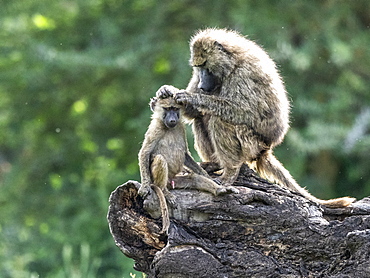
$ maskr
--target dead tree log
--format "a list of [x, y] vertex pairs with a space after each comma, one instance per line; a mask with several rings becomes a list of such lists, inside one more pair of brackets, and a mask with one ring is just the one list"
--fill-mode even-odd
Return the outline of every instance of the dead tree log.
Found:
[[357, 202], [351, 207], [339, 209], [329, 209], [318, 205], [284, 188], [269, 183], [255, 175], [253, 171], [244, 166], [235, 185], [241, 193], [214, 197], [209, 193], [188, 189], [175, 189], [171, 191], [177, 198], [177, 208], [170, 209], [171, 223], [168, 236], [160, 235], [161, 225], [160, 211], [157, 198], [153, 193], [145, 201], [136, 193], [141, 184], [135, 181], [130, 181], [120, 186], [111, 194], [108, 218], [111, 233], [116, 244], [125, 255], [135, 260], [135, 269], [147, 274], [149, 278], [172, 277], [176, 278], [189, 277], [348, 277], [370, 277], [370, 197]]

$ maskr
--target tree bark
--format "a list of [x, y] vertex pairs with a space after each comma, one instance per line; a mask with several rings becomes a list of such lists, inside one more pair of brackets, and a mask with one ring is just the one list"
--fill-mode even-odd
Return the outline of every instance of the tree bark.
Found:
[[170, 208], [171, 223], [168, 235], [160, 235], [161, 223], [159, 203], [153, 192], [145, 201], [136, 193], [141, 184], [135, 181], [129, 181], [119, 187], [111, 194], [108, 216], [109, 227], [116, 244], [125, 255], [135, 260], [135, 269], [147, 274], [149, 278], [209, 277], [370, 277], [370, 201], [369, 197], [355, 203], [350, 207], [338, 209], [331, 209], [320, 206], [285, 188], [269, 183], [255, 175], [248, 167], [243, 166], [238, 179], [234, 185], [239, 190], [239, 194], [217, 196], [191, 189], [177, 189], [171, 190], [177, 201], [177, 208]]

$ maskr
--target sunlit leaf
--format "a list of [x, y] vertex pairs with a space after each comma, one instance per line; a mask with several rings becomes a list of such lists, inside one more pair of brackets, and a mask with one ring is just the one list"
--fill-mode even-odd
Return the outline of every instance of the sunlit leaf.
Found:
[[76, 101], [73, 105], [73, 111], [77, 113], [77, 114], [81, 114], [85, 112], [87, 108], [87, 104], [86, 101], [82, 100], [80, 100]]
[[55, 23], [53, 19], [47, 17], [40, 14], [35, 14], [32, 18], [32, 20], [35, 26], [38, 28], [42, 30], [51, 30], [55, 28]]

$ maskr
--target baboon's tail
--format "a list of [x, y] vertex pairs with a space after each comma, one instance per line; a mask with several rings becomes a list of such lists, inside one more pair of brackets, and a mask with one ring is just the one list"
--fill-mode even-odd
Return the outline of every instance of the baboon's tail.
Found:
[[160, 204], [161, 211], [162, 217], [162, 228], [161, 233], [167, 233], [170, 224], [168, 207], [165, 196], [163, 192], [167, 185], [168, 179], [168, 166], [166, 161], [162, 155], [157, 155], [153, 158], [152, 167], [152, 173], [153, 183], [152, 187], [158, 197]]
[[162, 228], [161, 233], [167, 233], [168, 229], [170, 225], [169, 214], [165, 196], [164, 196], [163, 192], [158, 186], [154, 185], [152, 186], [157, 195], [159, 199], [161, 209], [162, 219]]
[[271, 181], [287, 187], [292, 190], [301, 194], [308, 199], [320, 204], [324, 205], [327, 207], [337, 208], [340, 207], [345, 207], [349, 205], [356, 200], [354, 198], [348, 197], [336, 198], [338, 199], [322, 200], [317, 198], [312, 195], [305, 189], [298, 185], [298, 184], [290, 174], [284, 167], [276, 158], [273, 154], [271, 150], [266, 150], [257, 160], [257, 171], [262, 177]]

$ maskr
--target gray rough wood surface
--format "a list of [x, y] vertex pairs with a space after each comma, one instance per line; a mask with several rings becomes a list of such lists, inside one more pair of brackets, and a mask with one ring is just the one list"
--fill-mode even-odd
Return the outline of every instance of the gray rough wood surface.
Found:
[[[131, 180], [120, 186], [111, 194], [108, 218], [110, 230], [116, 244], [125, 255], [135, 260], [135, 269], [146, 273], [149, 278], [172, 277], [176, 278], [189, 277], [345, 277], [370, 277], [370, 197], [358, 201], [351, 207], [340, 209], [330, 209], [319, 206], [288, 190], [269, 183], [255, 175], [248, 167], [244, 166], [234, 186], [239, 190], [239, 194], [232, 194], [215, 197], [208, 193], [190, 189], [175, 189], [170, 191], [177, 197], [177, 208], [170, 209], [171, 223], [168, 236], [160, 235], [161, 225], [160, 211], [157, 198], [153, 192], [145, 201], [136, 193], [141, 184]], [[180, 177], [175, 184], [181, 184]]]

